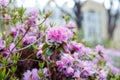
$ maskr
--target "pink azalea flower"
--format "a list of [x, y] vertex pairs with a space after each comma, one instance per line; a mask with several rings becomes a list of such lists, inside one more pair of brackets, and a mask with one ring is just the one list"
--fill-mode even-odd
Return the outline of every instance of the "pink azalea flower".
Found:
[[28, 36], [24, 37], [23, 41], [22, 41], [24, 45], [30, 44], [31, 43], [35, 41], [36, 40], [36, 36]]
[[100, 80], [107, 80], [107, 72], [105, 70], [101, 70], [99, 73]]
[[36, 55], [36, 56], [40, 56], [43, 52], [42, 50], [39, 50]]
[[61, 61], [56, 61], [56, 63], [57, 67], [61, 68], [65, 66], [65, 64]]
[[70, 45], [72, 46], [72, 49], [76, 51], [77, 52], [78, 52], [84, 47], [81, 43], [77, 43], [73, 41], [72, 43], [71, 41]]
[[28, 16], [27, 24], [31, 27], [35, 27], [36, 25], [36, 20], [38, 15], [38, 11], [35, 9], [33, 9], [30, 13], [29, 18]]
[[30, 70], [26, 70], [28, 71], [23, 74], [24, 76], [23, 80], [33, 80], [31, 79], [32, 73]]
[[7, 50], [6, 50], [2, 52], [3, 57], [9, 57], [7, 56], [11, 53]]
[[32, 69], [32, 80], [39, 80], [38, 70], [36, 69]]
[[74, 69], [72, 67], [68, 67], [66, 70], [66, 74], [69, 74], [74, 73]]
[[91, 49], [87, 47], [83, 47], [82, 49], [82, 53], [85, 55], [93, 53], [92, 52], [92, 50]]
[[74, 72], [74, 76], [75, 78], [79, 78], [80, 76], [80, 71], [78, 70]]
[[10, 22], [11, 18], [10, 15], [6, 14], [4, 14], [4, 19], [9, 20]]
[[17, 33], [17, 29], [13, 27], [11, 30], [11, 35], [15, 37]]
[[7, 5], [7, 4], [6, 0], [0, 0], [0, 4], [2, 7], [6, 7]]
[[37, 9], [33, 9], [32, 11], [31, 9], [30, 16], [32, 16], [37, 17], [38, 15], [38, 10]]
[[64, 26], [66, 26], [71, 29], [75, 28], [76, 26], [73, 22], [69, 22]]
[[17, 49], [13, 47], [15, 47], [15, 43], [11, 43], [8, 48], [10, 52], [13, 48], [14, 48], [13, 52], [14, 51]]
[[61, 60], [64, 64], [68, 64], [68, 63], [72, 64], [74, 60], [74, 58], [69, 54], [63, 54], [62, 58], [61, 56]]
[[99, 45], [98, 46], [97, 45], [95, 50], [98, 54], [98, 52], [102, 52], [103, 53], [105, 49], [104, 48], [103, 46]]
[[71, 39], [73, 35], [71, 31], [69, 31], [69, 29], [62, 27], [52, 27], [54, 28], [50, 28], [47, 32], [47, 40], [49, 40], [51, 42], [55, 42], [60, 43], [67, 42], [67, 41], [70, 37]]
[[27, 22], [30, 27], [32, 27], [36, 26], [36, 18], [37, 17], [31, 16], [29, 17]]
[[45, 67], [43, 70], [43, 72], [47, 78], [49, 76], [48, 72], [48, 68]]
[[24, 75], [23, 80], [39, 80], [38, 70], [36, 69], [32, 69], [32, 71], [28, 70], [26, 70], [28, 71], [23, 74]]
[[0, 51], [1, 51], [5, 50], [6, 46], [5, 41], [1, 39], [3, 38], [0, 37]]

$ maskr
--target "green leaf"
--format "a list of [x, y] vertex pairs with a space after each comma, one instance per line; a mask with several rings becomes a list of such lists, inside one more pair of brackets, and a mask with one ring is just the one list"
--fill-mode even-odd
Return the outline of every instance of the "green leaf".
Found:
[[40, 62], [39, 65], [40, 69], [42, 69], [43, 68], [45, 63], [44, 62]]
[[11, 72], [14, 73], [16, 72], [17, 68], [16, 66], [12, 66], [11, 68]]
[[51, 56], [54, 52], [54, 48], [50, 47], [52, 48], [48, 48], [46, 51], [46, 55], [48, 56]]
[[13, 60], [18, 61], [21, 55], [20, 53], [15, 53], [15, 54], [10, 56], [10, 59]]
[[6, 68], [2, 68], [4, 69], [0, 69], [0, 80], [6, 80], [6, 79], [8, 76], [10, 72], [10, 70], [6, 71]]
[[13, 41], [13, 37], [9, 36], [6, 41], [6, 46], [7, 48], [12, 41]]
[[41, 79], [44, 75], [44, 74], [43, 71], [39, 72], [39, 76]]
[[67, 24], [70, 20], [70, 17], [69, 16], [65, 16], [63, 17]]
[[32, 45], [33, 49], [36, 50], [37, 50], [38, 46], [36, 45]]
[[8, 62], [6, 57], [5, 57], [0, 60], [2, 61], [0, 61], [3, 66], [9, 65], [8, 64]]
[[26, 9], [22, 7], [23, 8], [18, 9], [19, 16], [22, 17], [24, 14], [26, 10]]
[[18, 22], [18, 18], [14, 18], [13, 20], [13, 24], [16, 24]]
[[51, 62], [48, 64], [52, 67], [54, 67], [56, 65], [55, 62]]
[[48, 44], [44, 44], [42, 47], [42, 49], [43, 51], [49, 47], [49, 45]]

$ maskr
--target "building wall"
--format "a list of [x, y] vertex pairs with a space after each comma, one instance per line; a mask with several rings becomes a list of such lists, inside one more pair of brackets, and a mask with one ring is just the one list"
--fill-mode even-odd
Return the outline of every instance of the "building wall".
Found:
[[118, 49], [120, 49], [120, 35], [119, 37], [120, 33], [120, 15], [119, 17], [116, 24], [117, 24], [115, 30], [114, 29], [113, 39], [112, 46]]
[[[99, 3], [92, 1], [88, 1], [83, 5], [82, 9], [83, 15], [90, 10], [92, 10], [100, 14], [101, 16], [101, 22], [100, 26], [101, 24], [100, 28], [101, 26], [101, 32], [100, 30], [101, 34], [102, 40], [106, 40], [108, 38], [107, 29], [107, 21], [108, 17], [107, 19], [107, 13], [103, 5]], [[83, 27], [86, 27], [84, 25], [83, 23]], [[85, 24], [87, 24], [86, 22]]]

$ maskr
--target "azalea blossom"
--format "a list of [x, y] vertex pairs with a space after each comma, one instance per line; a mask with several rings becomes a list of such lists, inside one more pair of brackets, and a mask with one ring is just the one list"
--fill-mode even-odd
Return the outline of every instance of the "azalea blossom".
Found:
[[67, 40], [73, 37], [73, 33], [68, 29], [63, 27], [55, 27], [48, 29], [47, 34], [47, 40], [51, 42], [54, 42], [61, 43], [69, 41]]
[[24, 75], [23, 80], [39, 80], [38, 71], [37, 69], [32, 69], [32, 71], [28, 70], [22, 75]]
[[30, 44], [31, 43], [35, 41], [36, 40], [36, 36], [27, 36], [22, 40], [24, 41], [22, 41], [24, 45]]
[[0, 6], [5, 7], [7, 6], [7, 4], [6, 0], [0, 0]]

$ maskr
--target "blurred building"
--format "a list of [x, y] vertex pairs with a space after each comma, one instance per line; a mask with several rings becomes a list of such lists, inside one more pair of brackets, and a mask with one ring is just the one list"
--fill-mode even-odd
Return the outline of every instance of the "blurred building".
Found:
[[92, 43], [90, 42], [94, 43], [97, 42], [95, 43], [100, 43], [105, 40], [106, 40], [108, 36], [107, 31], [107, 13], [104, 7], [101, 3], [98, 3], [94, 1], [88, 0], [82, 7], [83, 19], [82, 23], [84, 34], [84, 38], [86, 41]]
[[113, 40], [112, 45], [115, 45], [113, 47], [120, 49], [120, 36], [119, 38], [120, 34], [120, 14], [116, 23], [116, 27], [114, 31]]

